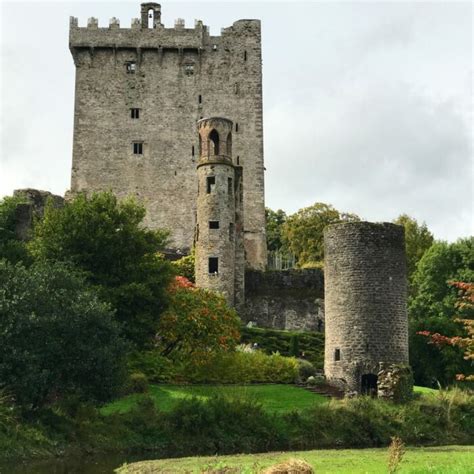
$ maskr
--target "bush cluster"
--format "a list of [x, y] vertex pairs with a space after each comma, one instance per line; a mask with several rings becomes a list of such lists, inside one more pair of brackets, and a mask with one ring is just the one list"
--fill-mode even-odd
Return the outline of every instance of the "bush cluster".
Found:
[[[241, 331], [241, 342], [246, 343], [256, 343], [260, 349], [269, 354], [277, 352], [285, 356], [290, 356], [303, 357], [314, 365], [319, 370], [323, 370], [324, 360], [324, 334], [316, 332], [297, 332], [276, 330], [259, 328], [253, 328], [243, 327]], [[297, 347], [299, 353], [295, 355], [295, 347]]]
[[176, 360], [172, 361], [160, 355], [155, 351], [133, 353], [129, 359], [129, 369], [135, 372], [142, 372], [151, 383], [183, 383], [210, 384], [281, 383], [293, 383], [298, 380], [299, 370], [299, 362], [294, 358], [284, 357], [277, 353], [268, 355], [260, 351], [243, 352], [239, 351], [213, 354], [204, 360], [196, 361], [189, 359]]

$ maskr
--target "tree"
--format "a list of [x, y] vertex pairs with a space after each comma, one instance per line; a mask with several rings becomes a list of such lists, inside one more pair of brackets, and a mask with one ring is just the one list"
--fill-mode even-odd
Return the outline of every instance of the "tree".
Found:
[[110, 192], [95, 193], [91, 197], [81, 194], [62, 208], [56, 209], [51, 206], [47, 206], [43, 220], [35, 226], [34, 237], [29, 246], [32, 253], [37, 259], [69, 262], [84, 272], [88, 281], [97, 288], [103, 300], [111, 303], [116, 312], [116, 318], [122, 325], [125, 336], [139, 346], [150, 344], [156, 332], [160, 315], [167, 305], [167, 296], [166, 289], [171, 279], [172, 273], [171, 265], [160, 256], [159, 252], [166, 244], [167, 232], [147, 229], [141, 225], [146, 210], [132, 199], [120, 201]]
[[432, 234], [428, 229], [425, 223], [420, 224], [414, 219], [405, 214], [403, 214], [396, 218], [393, 222], [404, 227], [405, 231], [405, 238], [407, 262], [407, 267], [408, 279], [411, 287], [412, 279], [416, 269], [417, 264], [425, 252], [430, 248], [434, 241], [434, 238]]
[[282, 227], [282, 235], [284, 244], [295, 254], [299, 266], [310, 265], [321, 265], [324, 257], [323, 240], [323, 232], [325, 227], [330, 224], [341, 222], [357, 221], [361, 219], [356, 214], [341, 213], [332, 206], [324, 203], [315, 203], [314, 205], [301, 209], [296, 213], [288, 217]]
[[227, 305], [223, 296], [203, 289], [197, 288], [190, 281], [183, 277], [177, 277], [170, 287], [171, 301], [169, 309], [162, 315], [158, 331], [158, 346], [163, 356], [178, 356], [191, 359], [195, 362], [203, 361], [216, 352], [225, 352], [234, 349], [240, 338], [240, 320], [235, 311]]
[[0, 259], [3, 258], [13, 263], [20, 262], [20, 261], [27, 262], [29, 261], [28, 253], [24, 242], [19, 239], [16, 233], [16, 214], [18, 207], [25, 202], [23, 198], [14, 196], [16, 197], [4, 197], [0, 202]]
[[418, 263], [413, 278], [414, 294], [410, 296], [408, 306], [410, 322], [410, 360], [413, 368], [416, 383], [431, 386], [437, 383], [446, 384], [451, 383], [455, 378], [456, 374], [465, 373], [469, 370], [468, 362], [463, 359], [463, 351], [459, 346], [445, 345], [439, 349], [433, 345], [427, 345], [424, 337], [418, 333], [425, 332], [442, 334], [451, 337], [463, 337], [465, 333], [462, 327], [454, 320], [458, 311], [457, 306], [457, 289], [450, 284], [451, 281], [461, 281], [470, 282], [474, 281], [474, 238], [468, 238], [449, 244], [445, 242], [435, 242], [425, 253]]
[[189, 280], [193, 283], [195, 282], [195, 250], [193, 246], [190, 254], [182, 257], [179, 259], [171, 262], [175, 271], [179, 276], [183, 276]]
[[282, 227], [286, 220], [287, 216], [285, 212], [281, 209], [274, 211], [269, 208], [265, 208], [266, 226], [267, 248], [270, 251], [275, 251], [279, 250], [283, 247], [282, 234]]
[[40, 407], [71, 394], [86, 400], [107, 401], [117, 393], [124, 381], [125, 354], [126, 344], [120, 336], [120, 329], [115, 321], [110, 306], [100, 301], [95, 291], [86, 285], [84, 278], [62, 263], [36, 263], [27, 269], [19, 263], [15, 266], [3, 260], [0, 264], [0, 331], [1, 336], [0, 353], [0, 380], [20, 404], [34, 408]]
[[[470, 362], [472, 373], [472, 364], [474, 364], [474, 283], [458, 282], [453, 281], [449, 284], [458, 290], [458, 297], [455, 306], [459, 313], [453, 320], [463, 326], [465, 330], [465, 336], [447, 336], [436, 332], [422, 331], [416, 333], [429, 338], [429, 343], [438, 347], [453, 346], [461, 348], [464, 352], [464, 359]], [[462, 381], [474, 381], [474, 375], [471, 373], [467, 374], [463, 373], [458, 373], [455, 380]]]

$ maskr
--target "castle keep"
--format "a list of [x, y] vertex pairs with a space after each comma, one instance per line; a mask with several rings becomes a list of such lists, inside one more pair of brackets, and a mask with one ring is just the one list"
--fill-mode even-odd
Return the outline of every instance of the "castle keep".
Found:
[[232, 162], [241, 169], [244, 186], [242, 205], [243, 224], [242, 233], [247, 268], [264, 269], [266, 262], [262, 112], [262, 81], [260, 20], [240, 20], [222, 31], [221, 36], [211, 36], [207, 27], [197, 20], [193, 28], [186, 28], [183, 20], [176, 20], [174, 28], [165, 28], [161, 21], [161, 6], [155, 3], [143, 3], [139, 19], [133, 19], [130, 28], [122, 28], [118, 19], [112, 18], [108, 27], [98, 27], [98, 19], [90, 18], [87, 27], [79, 27], [77, 18], [71, 17], [69, 43], [76, 70], [73, 156], [71, 192], [111, 190], [120, 197], [133, 195], [143, 202], [147, 210], [145, 224], [152, 228], [168, 228], [171, 233], [171, 246], [179, 253], [187, 253], [193, 244], [198, 198], [197, 164], [200, 154], [196, 122], [205, 117], [225, 117], [232, 121]]

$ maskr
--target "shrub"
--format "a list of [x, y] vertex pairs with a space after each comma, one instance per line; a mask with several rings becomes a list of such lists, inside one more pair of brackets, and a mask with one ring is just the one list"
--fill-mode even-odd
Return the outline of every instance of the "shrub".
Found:
[[298, 359], [298, 367], [300, 379], [305, 382], [309, 377], [316, 375], [316, 370], [313, 364], [310, 362], [306, 360], [302, 359]]
[[151, 383], [165, 383], [179, 379], [178, 372], [178, 364], [167, 358], [162, 356], [157, 350], [149, 350], [151, 351], [134, 352], [129, 354], [127, 364], [130, 373], [139, 372], [143, 373]]
[[25, 203], [24, 197], [4, 197], [0, 202], [0, 259], [4, 258], [13, 264], [21, 261], [28, 263], [30, 259], [25, 244], [18, 237], [16, 233], [16, 215], [18, 207]]
[[85, 284], [84, 279], [67, 266], [59, 263], [37, 263], [27, 269], [19, 264], [15, 266], [0, 260], [0, 332], [2, 339], [0, 346], [0, 379], [18, 403], [33, 407], [38, 407], [55, 401], [70, 393], [77, 394], [87, 400], [106, 401], [117, 393], [124, 380], [124, 360], [126, 345], [119, 334], [119, 328], [108, 305], [99, 301], [95, 292]]
[[324, 334], [317, 332], [296, 332], [268, 329], [243, 327], [241, 330], [241, 343], [257, 343], [259, 348], [268, 354], [278, 352], [285, 356], [291, 356], [291, 340], [293, 336], [297, 336], [298, 340], [298, 348], [300, 353], [304, 354], [304, 358], [312, 363], [317, 370], [322, 370], [324, 363]]
[[141, 372], [133, 372], [129, 377], [127, 389], [128, 393], [143, 393], [147, 392], [149, 387], [149, 383], [147, 378], [145, 374]]
[[298, 363], [296, 359], [282, 356], [278, 354], [267, 355], [260, 351], [246, 352], [236, 352], [219, 355], [215, 355], [203, 364], [186, 364], [183, 368], [184, 371], [183, 376], [186, 380], [192, 383], [220, 383], [224, 384], [257, 383], [294, 383], [298, 377]]
[[240, 339], [240, 320], [234, 309], [228, 306], [223, 296], [195, 286], [183, 277], [177, 277], [169, 289], [170, 297], [170, 308], [162, 315], [158, 329], [157, 346], [163, 356], [168, 356], [196, 362], [207, 359], [215, 353], [222, 353], [234, 349]]
[[172, 262], [173, 267], [178, 275], [186, 278], [193, 283], [195, 283], [195, 253], [193, 247], [191, 254], [183, 257], [177, 260]]

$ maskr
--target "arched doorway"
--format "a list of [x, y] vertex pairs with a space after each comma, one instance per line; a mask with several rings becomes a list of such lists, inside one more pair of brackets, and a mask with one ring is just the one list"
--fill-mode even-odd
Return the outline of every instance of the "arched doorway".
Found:
[[377, 395], [377, 382], [378, 380], [377, 375], [373, 374], [364, 374], [361, 378], [361, 394], [364, 395], [368, 395], [372, 397], [376, 397]]

